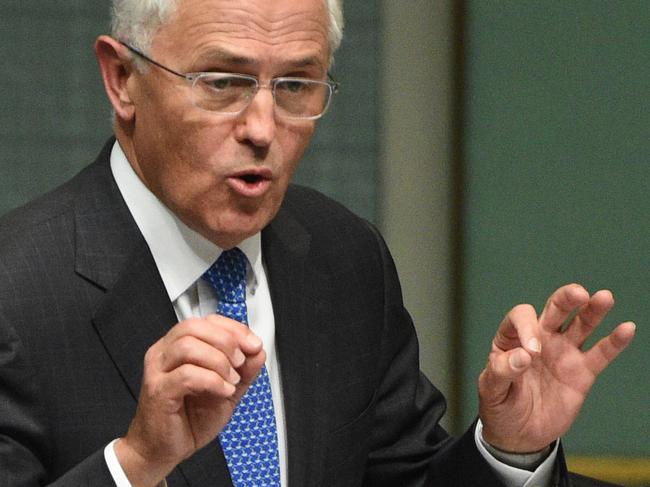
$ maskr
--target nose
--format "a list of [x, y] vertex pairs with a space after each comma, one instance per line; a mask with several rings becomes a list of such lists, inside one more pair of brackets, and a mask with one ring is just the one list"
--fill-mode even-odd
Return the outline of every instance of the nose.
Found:
[[267, 87], [260, 87], [260, 88], [244, 111], [240, 114], [236, 130], [236, 136], [238, 140], [243, 143], [249, 143], [254, 146], [259, 148], [268, 147], [274, 139], [276, 127], [275, 118], [274, 102], [272, 90]]

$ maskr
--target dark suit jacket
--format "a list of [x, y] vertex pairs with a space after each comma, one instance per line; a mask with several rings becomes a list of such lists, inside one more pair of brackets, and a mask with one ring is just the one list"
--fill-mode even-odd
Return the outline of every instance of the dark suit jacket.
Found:
[[[0, 487], [63, 486], [113, 486], [103, 455], [103, 447], [111, 440], [124, 434], [135, 412], [145, 351], [177, 321], [152, 257], [113, 180], [108, 163], [111, 141], [94, 163], [62, 187], [0, 220]], [[471, 432], [455, 441], [437, 425], [445, 409], [443, 396], [418, 372], [417, 342], [409, 316], [404, 309], [394, 266], [384, 243], [373, 227], [318, 193], [292, 186], [278, 215], [263, 233], [263, 254], [269, 273], [287, 417], [289, 477], [291, 486], [496, 486], [500, 484], [477, 452]], [[216, 441], [179, 466], [168, 478], [169, 487], [231, 486], [221, 448]], [[568, 485], [561, 460], [557, 467], [558, 485]]]

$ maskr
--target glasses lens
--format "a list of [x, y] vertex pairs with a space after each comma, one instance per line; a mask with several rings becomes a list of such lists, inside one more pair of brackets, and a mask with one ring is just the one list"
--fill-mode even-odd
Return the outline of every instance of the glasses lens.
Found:
[[274, 96], [276, 105], [281, 114], [293, 118], [316, 118], [323, 114], [328, 105], [331, 94], [331, 88], [327, 83], [311, 80], [291, 78], [280, 78], [275, 80], [274, 89]]
[[247, 105], [252, 96], [256, 90], [257, 82], [254, 78], [250, 78], [237, 75], [230, 75], [218, 73], [207, 73], [199, 75], [194, 82], [193, 89], [194, 104], [198, 107], [205, 110], [221, 113], [237, 113], [243, 110]]

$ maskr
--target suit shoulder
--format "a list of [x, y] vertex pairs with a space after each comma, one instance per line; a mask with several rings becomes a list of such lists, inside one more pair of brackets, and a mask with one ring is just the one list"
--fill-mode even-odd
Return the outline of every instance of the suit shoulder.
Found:
[[290, 185], [282, 208], [288, 212], [313, 234], [320, 234], [335, 235], [339, 238], [346, 236], [359, 238], [362, 234], [369, 236], [377, 231], [368, 221], [357, 215], [340, 203], [314, 189], [298, 185]]
[[0, 252], [5, 258], [10, 248], [22, 253], [26, 251], [26, 242], [38, 242], [46, 235], [51, 234], [50, 229], [55, 227], [62, 231], [67, 227], [71, 232], [73, 214], [74, 196], [60, 187], [18, 208], [12, 210], [0, 218]]
[[66, 212], [73, 206], [73, 195], [63, 189], [67, 185], [63, 185], [21, 206], [11, 210], [0, 218], [0, 235], [7, 236], [16, 233], [21, 233], [33, 227], [44, 225], [50, 220], [57, 217]]

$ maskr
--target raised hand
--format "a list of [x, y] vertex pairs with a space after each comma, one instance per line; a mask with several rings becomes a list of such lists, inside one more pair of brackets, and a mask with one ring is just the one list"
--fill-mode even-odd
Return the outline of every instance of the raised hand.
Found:
[[[532, 306], [524, 304], [514, 307], [503, 320], [493, 341], [487, 365], [479, 377], [479, 412], [483, 425], [483, 436], [486, 441], [504, 451], [526, 453], [540, 451], [565, 433], [576, 418], [596, 378], [634, 338], [635, 323], [627, 322], [618, 325], [614, 331], [586, 351], [582, 350], [583, 345], [613, 306], [615, 300], [609, 291], [601, 290], [591, 296], [581, 285], [571, 284], [558, 289], [551, 295], [539, 317]], [[562, 326], [575, 310], [577, 312], [566, 328]]]
[[145, 356], [143, 380], [136, 415], [129, 428], [127, 435], [116, 443], [115, 452], [133, 487], [155, 486], [179, 463], [213, 440], [229, 421], [238, 402], [263, 367], [265, 358], [261, 340], [252, 333], [248, 327], [223, 316], [213, 315], [204, 318], [196, 318], [179, 323], [149, 349]]

